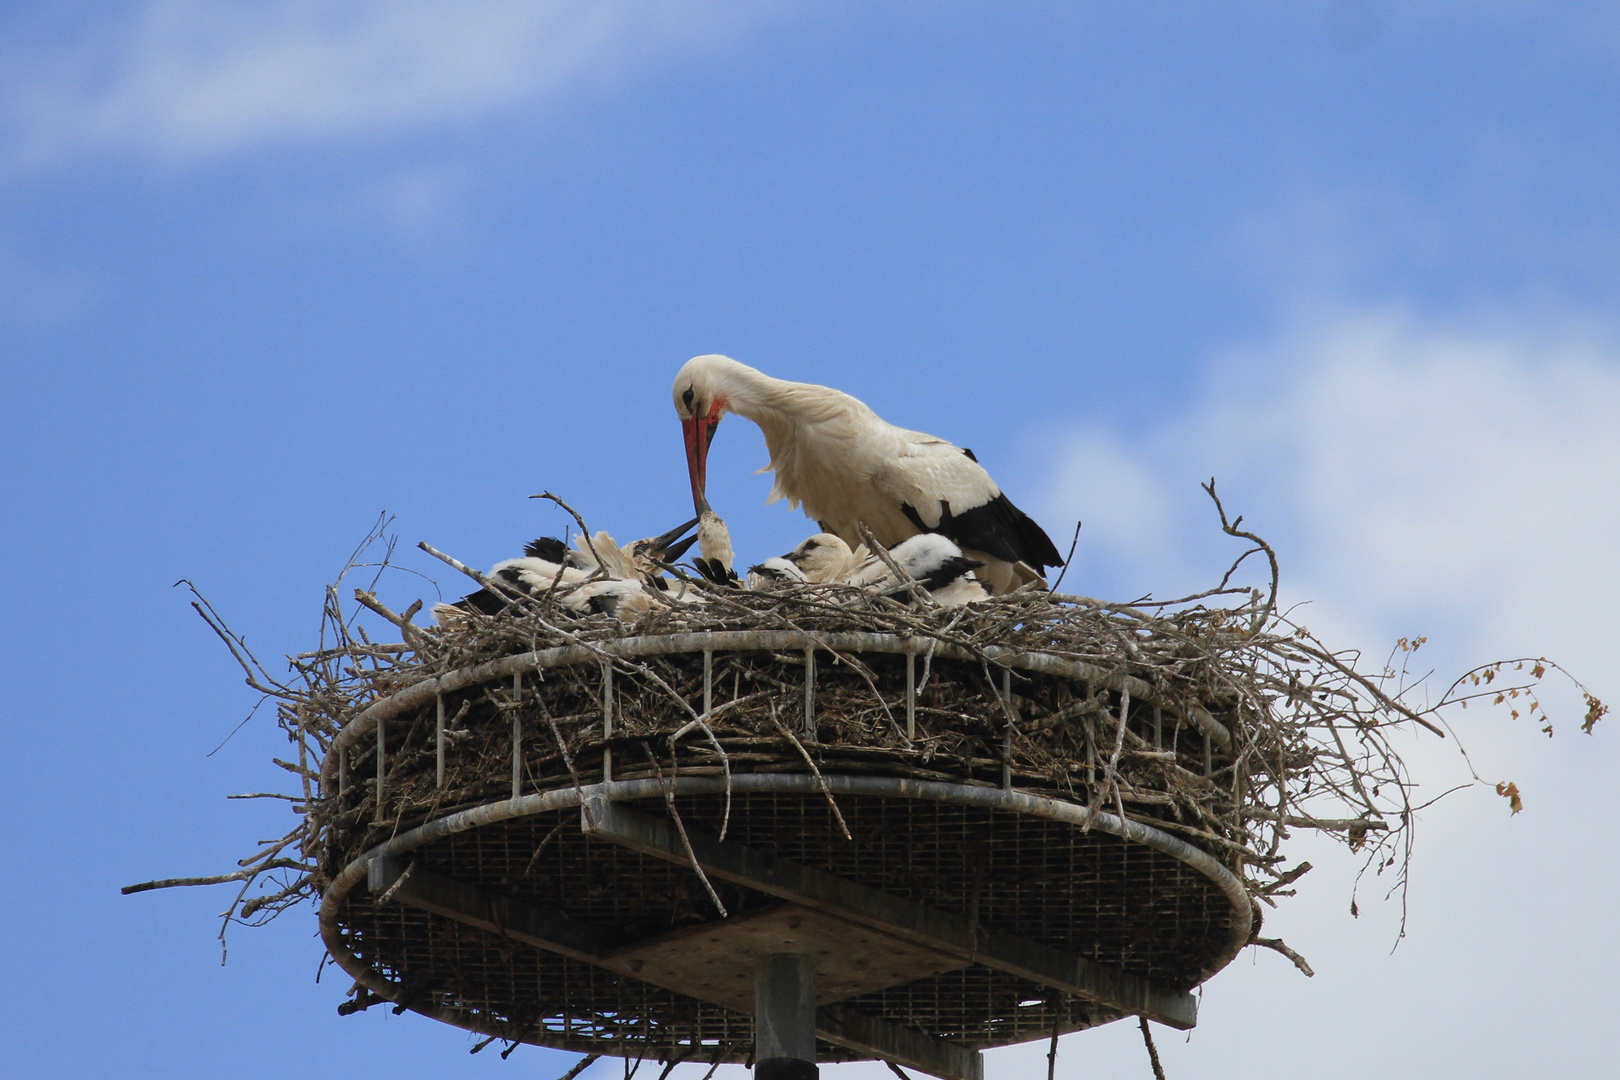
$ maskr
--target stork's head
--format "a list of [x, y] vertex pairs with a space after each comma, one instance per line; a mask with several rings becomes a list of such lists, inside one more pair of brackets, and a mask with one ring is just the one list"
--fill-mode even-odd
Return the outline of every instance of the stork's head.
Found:
[[807, 581], [814, 583], [827, 583], [841, 581], [853, 568], [853, 555], [847, 544], [838, 536], [826, 533], [821, 533], [808, 538], [783, 558], [799, 568]]
[[720, 419], [730, 406], [729, 396], [723, 384], [728, 369], [742, 366], [724, 356], [706, 355], [690, 359], [678, 373], [673, 388], [674, 405], [682, 423], [695, 509], [700, 515], [710, 509], [706, 499], [706, 460], [708, 451]]

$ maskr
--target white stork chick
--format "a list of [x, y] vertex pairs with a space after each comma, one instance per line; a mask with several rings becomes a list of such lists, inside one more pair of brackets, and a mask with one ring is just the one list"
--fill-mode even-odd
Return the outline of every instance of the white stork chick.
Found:
[[785, 582], [816, 583], [843, 582], [853, 571], [859, 560], [842, 539], [830, 533], [818, 533], [802, 542], [786, 555], [771, 558], [750, 569], [748, 582], [751, 589], [767, 588]]
[[[943, 536], [925, 533], [906, 539], [888, 552], [897, 565], [929, 592], [932, 597], [943, 606], [959, 606], [990, 595], [983, 583], [972, 576], [981, 564], [977, 560], [966, 557], [961, 548]], [[897, 582], [886, 564], [875, 554], [865, 559], [848, 578], [850, 584], [878, 588], [903, 596], [906, 588]]]
[[579, 614], [604, 613], [623, 621], [629, 621], [651, 611], [667, 607], [669, 601], [662, 592], [644, 585], [640, 580], [602, 579], [586, 583], [564, 597], [562, 602], [571, 610]]
[[[671, 562], [683, 555], [697, 537], [678, 538], [696, 523], [696, 518], [658, 536], [635, 541], [621, 549], [606, 532], [599, 532], [586, 543], [583, 532], [578, 539], [578, 550], [570, 551], [562, 541], [552, 537], [541, 537], [525, 545], [525, 557], [498, 562], [487, 575], [511, 590], [534, 597], [554, 595], [569, 609], [582, 614], [602, 609], [613, 615], [633, 594], [642, 594], [647, 610], [659, 603], [652, 597], [669, 587], [658, 564]], [[464, 618], [468, 610], [494, 615], [509, 606], [509, 597], [484, 588], [453, 604], [436, 604], [433, 610], [441, 623]], [[625, 612], [640, 613], [642, 602], [631, 599]]]
[[733, 568], [734, 556], [727, 527], [722, 519], [708, 507], [706, 501], [699, 516], [696, 536], [700, 554], [693, 562], [703, 577], [712, 582], [723, 585], [736, 584], [738, 576]]
[[745, 586], [752, 591], [761, 591], [780, 587], [790, 584], [803, 584], [809, 582], [802, 570], [786, 556], [778, 556], [767, 559], [749, 568]]
[[938, 438], [888, 424], [856, 398], [830, 388], [775, 379], [725, 356], [707, 355], [693, 358], [682, 367], [673, 386], [673, 403], [682, 422], [695, 509], [706, 510], [706, 457], [719, 420], [729, 411], [751, 420], [763, 430], [775, 478], [768, 502], [784, 499], [851, 546], [860, 542], [858, 523], [865, 522], [880, 543], [892, 547], [918, 533], [938, 533], [958, 543], [965, 555], [980, 562], [979, 578], [998, 593], [1039, 578], [1046, 567], [1059, 565], [1062, 558], [1042, 528], [1009, 501], [971, 452]]
[[[520, 558], [504, 560], [494, 565], [486, 576], [513, 592], [534, 596], [542, 596], [553, 590], [575, 585], [588, 579], [592, 571], [530, 554]], [[442, 603], [433, 605], [433, 613], [442, 625], [465, 619], [469, 610], [492, 616], [502, 611], [511, 603], [508, 593], [486, 588], [477, 591], [452, 604]], [[526, 551], [552, 550], [545, 542], [551, 537], [526, 545]], [[561, 541], [552, 541], [558, 549], [562, 548]]]

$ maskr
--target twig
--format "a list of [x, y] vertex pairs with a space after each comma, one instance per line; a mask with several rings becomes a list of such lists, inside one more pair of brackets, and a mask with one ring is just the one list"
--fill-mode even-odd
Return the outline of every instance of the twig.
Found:
[[603, 1055], [598, 1053], [592, 1053], [582, 1058], [557, 1080], [575, 1080], [581, 1073], [601, 1059]]
[[1152, 1038], [1147, 1017], [1139, 1017], [1140, 1028], [1149, 1056], [1155, 1080], [1166, 1080], [1156, 1047]]
[[583, 518], [567, 503], [557, 496], [548, 491], [537, 495], [531, 495], [530, 498], [542, 498], [553, 502], [571, 515], [581, 530], [581, 535], [598, 567], [606, 571], [606, 566], [593, 545], [590, 533]]
[[1063, 563], [1059, 575], [1047, 592], [1049, 597], [1057, 591], [1071, 564], [1077, 545], [1083, 522], [1077, 520], [1071, 545], [1068, 554]]
[[125, 886], [120, 890], [122, 895], [129, 895], [146, 891], [169, 888], [219, 884], [237, 881], [251, 881], [262, 873], [277, 869], [291, 869], [312, 872], [317, 868], [292, 859], [275, 859], [263, 864], [227, 874], [201, 877], [162, 879]]
[[1273, 950], [1286, 957], [1307, 977], [1314, 977], [1314, 972], [1311, 966], [1304, 957], [1287, 945], [1279, 938], [1256, 938], [1251, 944]]
[[642, 740], [641, 745], [657, 776], [667, 808], [676, 827], [692, 869], [695, 871], [716, 908], [722, 918], [728, 917], [728, 912], [696, 857], [688, 835], [674, 802], [672, 787], [665, 782], [664, 776], [655, 756], [646, 742]]
[[894, 577], [895, 581], [910, 593], [919, 605], [926, 608], [938, 606], [938, 602], [894, 559], [888, 550], [876, 538], [868, 526], [863, 522], [857, 522], [858, 531], [870, 551], [880, 559]]
[[853, 839], [829, 786], [815, 763], [802, 744], [786, 726], [781, 723], [773, 700], [770, 714], [772, 722], [777, 728], [793, 745], [815, 776], [842, 833], [846, 840]]
[[1054, 1007], [1054, 1019], [1048, 1054], [1048, 1073], [1047, 1080], [1055, 1080], [1055, 1070], [1059, 1040], [1061, 1030], [1062, 1010]]

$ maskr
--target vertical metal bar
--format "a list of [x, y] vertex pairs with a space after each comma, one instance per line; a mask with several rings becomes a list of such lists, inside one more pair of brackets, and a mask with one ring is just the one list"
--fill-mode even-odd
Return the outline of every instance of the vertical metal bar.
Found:
[[609, 744], [613, 734], [613, 669], [611, 663], [603, 664], [603, 679], [602, 698], [604, 747], [603, 752], [603, 782], [612, 782], [612, 750]]
[[1003, 743], [1002, 782], [1002, 790], [1010, 790], [1012, 786], [1012, 741], [1013, 731], [1012, 708], [1011, 673], [1010, 668], [1003, 671], [1002, 696], [1008, 713]]
[[1155, 703], [1154, 710], [1154, 746], [1156, 750], [1162, 749], [1162, 711], [1160, 706]]
[[385, 766], [385, 719], [379, 718], [376, 724], [377, 745], [376, 750], [377, 765], [376, 772], [377, 786], [375, 820], [383, 821], [383, 804], [384, 800], [386, 771]]
[[705, 648], [703, 652], [703, 714], [706, 718], [712, 710], [712, 649]]
[[[1094, 707], [1086, 713], [1083, 727], [1085, 738], [1086, 763], [1088, 783], [1095, 782], [1095, 771], [1097, 762], [1096, 731], [1095, 719], [1097, 711]], [[1087, 685], [1087, 699], [1092, 705], [1096, 704], [1095, 686]]]
[[815, 960], [812, 956], [795, 954], [762, 955], [756, 962], [755, 1059], [754, 1080], [802, 1080], [816, 1076], [815, 1003]]
[[436, 786], [443, 788], [445, 777], [445, 706], [442, 694], [436, 694]]
[[521, 797], [523, 761], [523, 736], [521, 716], [517, 706], [521, 703], [522, 691], [522, 673], [515, 673], [513, 677], [512, 746], [512, 772], [511, 779], [513, 800]]
[[1206, 732], [1203, 737], [1204, 769], [1205, 776], [1210, 776], [1213, 772], [1212, 747], [1210, 735]]
[[908, 741], [915, 740], [915, 712], [916, 698], [915, 675], [915, 654], [908, 651], [906, 655], [906, 734]]
[[814, 707], [815, 664], [815, 650], [807, 647], [804, 651], [805, 659], [805, 698], [803, 731], [806, 737], [812, 742], [816, 740], [816, 729]]

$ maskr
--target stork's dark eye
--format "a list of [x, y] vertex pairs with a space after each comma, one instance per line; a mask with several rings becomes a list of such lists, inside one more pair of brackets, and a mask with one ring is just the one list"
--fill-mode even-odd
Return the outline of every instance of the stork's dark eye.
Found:
[[694, 393], [693, 389], [689, 387], [684, 393], [682, 399], [684, 404], [689, 411], [692, 407], [694, 398]]
[[803, 546], [804, 550], [807, 551], [812, 550], [820, 546], [819, 541], [809, 540]]

